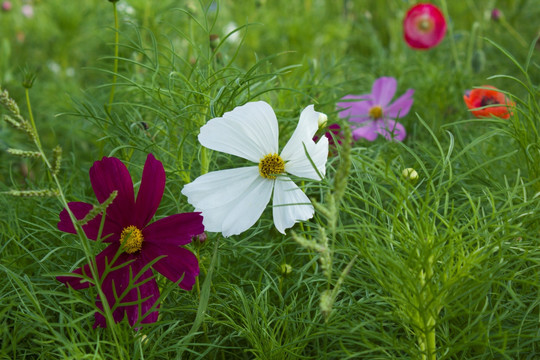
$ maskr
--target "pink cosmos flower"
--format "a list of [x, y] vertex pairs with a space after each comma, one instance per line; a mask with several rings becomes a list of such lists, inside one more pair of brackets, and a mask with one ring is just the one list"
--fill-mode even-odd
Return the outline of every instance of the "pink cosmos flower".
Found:
[[[184, 289], [191, 290], [199, 271], [198, 261], [194, 254], [181, 246], [191, 243], [193, 237], [204, 232], [201, 213], [186, 213], [171, 215], [149, 224], [161, 201], [165, 185], [165, 173], [162, 163], [149, 153], [146, 160], [138, 193], [135, 200], [132, 179], [126, 167], [119, 159], [112, 157], [105, 157], [100, 161], [95, 162], [90, 171], [90, 180], [98, 201], [102, 204], [115, 189], [118, 193], [112, 204], [107, 207], [101, 237], [108, 245], [95, 259], [100, 280], [93, 280], [90, 268], [88, 264], [74, 271], [75, 276], [60, 276], [56, 279], [77, 290], [94, 285], [94, 281], [101, 281], [101, 288], [112, 311], [115, 322], [120, 322], [126, 315], [131, 326], [137, 323], [151, 323], [157, 321], [159, 305], [153, 308], [160, 295], [159, 288], [153, 276], [152, 268], [173, 282], [180, 281], [179, 286]], [[102, 218], [101, 213], [82, 227], [87, 237], [93, 240], [97, 240]], [[68, 206], [78, 220], [83, 219], [93, 207], [90, 203], [79, 202], [70, 202]], [[60, 213], [59, 230], [70, 233], [77, 233], [66, 209]], [[101, 311], [96, 311], [94, 327], [106, 327], [106, 320]], [[96, 306], [103, 311], [102, 299], [96, 299]], [[152, 262], [151, 267], [143, 268]]]
[[418, 49], [429, 49], [439, 44], [445, 36], [447, 26], [446, 21], [441, 11], [434, 5], [427, 3], [422, 3], [416, 5], [409, 9], [405, 16], [403, 24], [404, 32], [404, 37], [407, 43], [411, 48]]
[[365, 138], [369, 141], [374, 141], [378, 135], [382, 135], [388, 140], [395, 140], [402, 141], [406, 136], [406, 132], [404, 126], [393, 119], [402, 117], [408, 114], [413, 103], [412, 97], [414, 93], [414, 89], [409, 89], [400, 97], [392, 103], [390, 103], [395, 94], [397, 87], [397, 80], [392, 77], [381, 77], [376, 80], [373, 85], [371, 94], [359, 95], [348, 95], [342, 98], [342, 100], [350, 100], [337, 103], [338, 108], [344, 109], [337, 114], [342, 118], [348, 118], [351, 124], [353, 139]]

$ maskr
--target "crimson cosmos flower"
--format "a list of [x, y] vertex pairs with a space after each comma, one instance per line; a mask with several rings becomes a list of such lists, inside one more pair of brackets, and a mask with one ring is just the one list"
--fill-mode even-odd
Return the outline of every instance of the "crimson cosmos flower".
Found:
[[501, 92], [495, 87], [488, 85], [483, 85], [482, 88], [476, 88], [465, 92], [464, 100], [467, 106], [476, 117], [487, 117], [494, 116], [505, 119], [508, 119], [513, 113], [508, 109], [516, 104], [510, 100]]
[[[341, 130], [341, 128], [339, 124], [332, 124], [327, 127], [329, 131], [325, 132], [324, 136], [329, 139], [328, 140], [329, 146], [334, 146], [334, 147], [342, 144], [343, 134]], [[313, 141], [317, 142], [320, 138], [317, 134], [313, 137]]]
[[[162, 163], [149, 153], [145, 162], [140, 187], [135, 201], [132, 179], [126, 167], [119, 159], [112, 157], [105, 157], [100, 161], [96, 161], [90, 170], [90, 179], [95, 195], [100, 203], [104, 202], [115, 189], [118, 193], [112, 204], [107, 207], [101, 239], [109, 244], [95, 259], [99, 276], [102, 282], [101, 288], [112, 311], [115, 322], [120, 322], [126, 315], [131, 326], [137, 323], [152, 323], [157, 321], [159, 305], [152, 309], [161, 294], [153, 275], [152, 268], [173, 282], [180, 281], [179, 286], [190, 291], [199, 272], [198, 260], [194, 254], [181, 246], [191, 242], [192, 237], [203, 233], [204, 229], [201, 213], [186, 213], [171, 215], [149, 224], [161, 201], [165, 185], [165, 173]], [[78, 290], [95, 284], [87, 280], [92, 277], [88, 264], [72, 272], [78, 276], [58, 276], [56, 279]], [[96, 240], [102, 220], [101, 213], [82, 227], [88, 239]], [[70, 202], [68, 206], [78, 220], [83, 219], [93, 207], [90, 203], [79, 202]], [[77, 233], [66, 209], [60, 213], [59, 230], [70, 233]], [[106, 327], [106, 320], [101, 311], [96, 311], [94, 327]], [[96, 305], [103, 311], [102, 300], [96, 299]], [[142, 271], [151, 262], [151, 266]]]
[[406, 14], [403, 22], [404, 36], [405, 40], [410, 47], [416, 49], [429, 49], [439, 44], [442, 40], [444, 38], [447, 26], [446, 21], [441, 11], [435, 6], [429, 3], [421, 3], [410, 8]]

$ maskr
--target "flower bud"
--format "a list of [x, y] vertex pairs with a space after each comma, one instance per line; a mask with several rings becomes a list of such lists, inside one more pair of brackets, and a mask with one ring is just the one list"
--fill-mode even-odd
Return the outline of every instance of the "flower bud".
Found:
[[320, 128], [325, 126], [328, 120], [328, 119], [327, 115], [323, 113], [319, 113], [318, 122], [318, 127]]
[[204, 231], [203, 233], [197, 235], [192, 238], [192, 241], [197, 241], [202, 244], [203, 243], [207, 240], [207, 235]]
[[406, 179], [412, 182], [417, 181], [419, 176], [418, 175], [417, 171], [412, 168], [407, 168], [402, 171], [402, 176]]
[[213, 52], [216, 49], [219, 44], [220, 39], [218, 34], [210, 34], [209, 36], [210, 46]]
[[284, 263], [280, 266], [280, 269], [283, 276], [289, 275], [292, 271], [292, 266], [290, 264]]
[[480, 49], [477, 49], [473, 54], [471, 61], [471, 66], [474, 72], [477, 73], [483, 71], [486, 61], [486, 57], [484, 52]]
[[22, 86], [27, 89], [33, 88], [32, 87], [34, 82], [37, 76], [37, 73], [28, 69], [24, 69], [23, 72], [23, 77]]
[[503, 15], [501, 11], [497, 8], [493, 8], [491, 12], [491, 19], [494, 21], [499, 21]]

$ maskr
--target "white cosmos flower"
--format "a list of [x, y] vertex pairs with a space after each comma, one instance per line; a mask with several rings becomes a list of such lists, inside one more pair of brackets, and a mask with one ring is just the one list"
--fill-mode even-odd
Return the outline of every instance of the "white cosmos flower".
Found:
[[277, 118], [271, 106], [264, 101], [248, 103], [209, 121], [200, 129], [199, 142], [207, 148], [244, 158], [259, 165], [217, 171], [204, 174], [185, 186], [182, 191], [196, 210], [202, 212], [205, 229], [212, 232], [221, 232], [225, 236], [240, 234], [251, 227], [260, 217], [270, 200], [273, 192], [273, 217], [276, 228], [282, 233], [299, 221], [310, 219], [313, 215], [314, 209], [309, 199], [287, 174], [319, 181], [325, 174], [328, 151], [328, 139], [322, 136], [318, 143], [313, 142], [313, 137], [318, 128], [319, 117], [326, 115], [315, 111], [313, 105], [306, 107], [301, 113], [298, 125], [288, 142], [279, 155], [278, 141], [279, 135]]

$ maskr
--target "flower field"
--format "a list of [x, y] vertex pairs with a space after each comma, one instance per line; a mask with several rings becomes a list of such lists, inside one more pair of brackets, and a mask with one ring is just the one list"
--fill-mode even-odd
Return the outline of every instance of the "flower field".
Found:
[[478, 1], [336, 0], [179, 0], [148, 1], [138, 0], [2, 0], [0, 11], [0, 203], [0, 359], [540, 359], [540, 2], [532, 0]]

